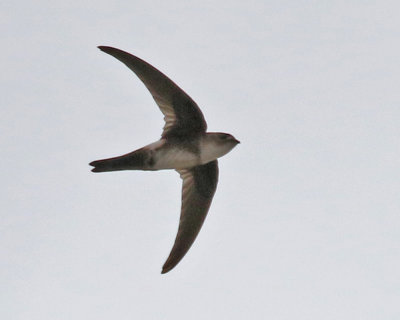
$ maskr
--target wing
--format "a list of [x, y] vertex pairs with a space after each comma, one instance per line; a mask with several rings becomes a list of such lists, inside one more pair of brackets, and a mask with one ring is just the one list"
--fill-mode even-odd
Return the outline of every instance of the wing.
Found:
[[207, 124], [201, 111], [195, 102], [181, 89], [171, 80], [165, 75], [149, 64], [137, 57], [121, 50], [112, 47], [102, 46], [98, 46], [99, 49], [111, 55], [122, 62], [137, 75], [151, 93], [154, 99], [164, 115], [165, 125], [163, 129], [162, 137], [167, 138], [170, 136], [181, 136], [196, 135], [206, 132]]
[[208, 212], [213, 197], [216, 190], [218, 179], [218, 162], [216, 160], [203, 165], [197, 166], [190, 169], [182, 170], [178, 171], [183, 179], [182, 194], [182, 203], [179, 227], [175, 242], [170, 254], [163, 267], [162, 273], [166, 273], [176, 266], [188, 251], [195, 240], [202, 226]]

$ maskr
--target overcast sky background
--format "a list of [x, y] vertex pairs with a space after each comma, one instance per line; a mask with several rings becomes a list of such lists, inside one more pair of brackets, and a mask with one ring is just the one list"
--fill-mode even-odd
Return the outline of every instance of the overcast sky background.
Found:
[[[9, 320], [104, 319], [400, 319], [400, 89], [399, 1], [21, 1], [5, 1], [0, 4], [1, 46], [1, 124], [0, 318]], [[96, 49], [98, 45], [114, 46], [130, 52], [156, 66], [183, 88], [201, 107], [211, 131], [229, 132], [243, 142], [220, 161], [220, 182], [206, 222], [191, 250], [176, 268], [164, 276], [159, 272], [172, 246], [179, 221], [181, 181], [175, 171], [91, 173], [87, 162], [126, 153], [159, 139], [164, 118], [142, 83], [122, 63]]]

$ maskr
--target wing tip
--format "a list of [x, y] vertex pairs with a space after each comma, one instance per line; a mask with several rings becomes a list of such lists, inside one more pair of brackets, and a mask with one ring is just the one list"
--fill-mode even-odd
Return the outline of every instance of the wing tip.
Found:
[[161, 272], [161, 274], [164, 274], [168, 272], [170, 270], [164, 270], [164, 267]]
[[97, 48], [104, 52], [106, 52], [110, 50], [110, 49], [114, 49], [112, 47], [100, 45], [101, 46], [97, 46]]
[[177, 264], [178, 263], [171, 263], [168, 261], [166, 261], [162, 268], [161, 274], [163, 274], [167, 273], [173, 269]]

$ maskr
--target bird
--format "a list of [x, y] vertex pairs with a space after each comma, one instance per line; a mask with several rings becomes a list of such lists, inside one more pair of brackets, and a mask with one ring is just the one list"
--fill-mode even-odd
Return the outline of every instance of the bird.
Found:
[[219, 176], [218, 160], [241, 142], [230, 134], [219, 132], [207, 132], [207, 125], [202, 112], [195, 101], [162, 72], [143, 60], [125, 51], [110, 46], [98, 46], [100, 50], [114, 57], [126, 65], [141, 80], [152, 96], [164, 116], [165, 123], [160, 139], [132, 152], [120, 156], [93, 161], [89, 165], [93, 167], [91, 171], [97, 173], [124, 170], [146, 170], [151, 171], [168, 169], [175, 170], [179, 173], [182, 183], [181, 210], [178, 231], [171, 251], [162, 268], [161, 274], [169, 272], [179, 263], [191, 247], [197, 236], [207, 215], [216, 190]]

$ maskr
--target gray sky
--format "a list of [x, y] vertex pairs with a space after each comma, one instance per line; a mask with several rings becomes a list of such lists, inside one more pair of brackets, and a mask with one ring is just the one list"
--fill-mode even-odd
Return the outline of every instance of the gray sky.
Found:
[[[1, 3], [1, 134], [2, 182], [0, 224], [0, 318], [17, 320], [102, 319], [399, 319], [400, 315], [400, 160], [400, 78], [399, 9], [398, 1], [110, 1], [97, 2], [7, 1]], [[229, 132], [243, 142], [220, 161], [220, 181], [211, 209], [198, 239], [182, 262], [171, 273], [160, 275], [161, 267], [173, 244], [179, 220], [181, 181], [175, 171], [91, 174], [88, 161], [126, 153], [160, 138], [164, 117], [141, 82], [121, 63], [96, 49], [96, 45], [111, 45], [133, 53], [159, 68], [181, 86], [201, 106], [210, 130]]]

